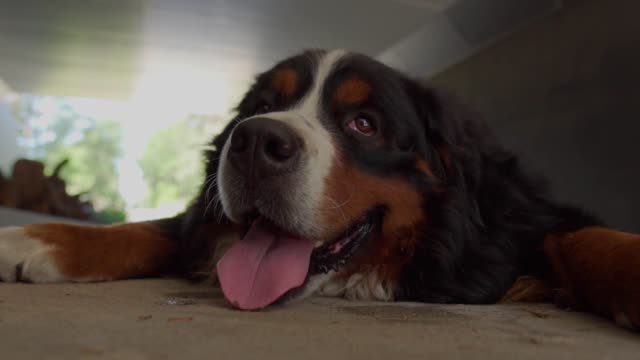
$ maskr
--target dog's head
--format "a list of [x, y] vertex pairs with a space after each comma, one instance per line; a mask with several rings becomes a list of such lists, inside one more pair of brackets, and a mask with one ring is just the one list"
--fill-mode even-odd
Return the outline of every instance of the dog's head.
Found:
[[248, 229], [244, 237], [227, 252], [218, 265], [218, 273], [225, 296], [239, 307], [249, 309], [261, 308], [278, 300], [300, 297], [315, 291], [332, 294], [345, 293], [358, 297], [391, 300], [394, 296], [396, 281], [404, 265], [412, 256], [421, 230], [428, 226], [427, 208], [431, 198], [439, 196], [448, 177], [452, 176], [448, 144], [457, 140], [449, 138], [460, 132], [448, 128], [456, 125], [442, 123], [437, 95], [394, 70], [368, 57], [339, 50], [327, 51], [309, 51], [281, 62], [258, 78], [238, 107], [238, 115], [218, 141], [221, 148], [217, 178], [219, 194], [226, 216], [234, 222], [246, 224]]

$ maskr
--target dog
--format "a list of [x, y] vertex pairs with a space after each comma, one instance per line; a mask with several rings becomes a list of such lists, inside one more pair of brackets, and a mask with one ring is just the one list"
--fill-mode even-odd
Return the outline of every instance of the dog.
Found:
[[176, 217], [154, 221], [103, 226], [40, 224], [0, 229], [0, 276], [4, 282], [24, 281], [36, 283], [102, 281], [172, 274], [193, 278], [215, 277], [229, 303], [242, 310], [256, 310], [305, 298], [312, 294], [362, 300], [479, 304], [519, 301], [548, 302], [601, 315], [631, 329], [640, 326], [640, 236], [607, 228], [599, 219], [579, 208], [557, 203], [551, 198], [542, 179], [526, 171], [516, 155], [500, 145], [488, 127], [477, 115], [446, 93], [419, 82], [365, 55], [339, 50], [310, 50], [284, 60], [259, 76], [235, 110], [237, 115], [213, 141], [205, 153], [206, 177], [199, 192], [187, 210]]

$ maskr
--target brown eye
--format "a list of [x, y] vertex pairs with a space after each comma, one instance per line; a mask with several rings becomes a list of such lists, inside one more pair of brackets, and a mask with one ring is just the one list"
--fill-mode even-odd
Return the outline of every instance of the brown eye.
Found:
[[364, 116], [360, 115], [349, 122], [348, 127], [352, 130], [362, 135], [367, 136], [371, 136], [375, 135], [376, 131], [371, 120]]

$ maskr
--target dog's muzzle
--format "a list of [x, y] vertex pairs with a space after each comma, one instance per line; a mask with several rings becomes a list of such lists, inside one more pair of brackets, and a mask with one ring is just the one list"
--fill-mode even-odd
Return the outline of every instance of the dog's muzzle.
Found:
[[265, 117], [258, 117], [244, 121], [236, 127], [231, 137], [228, 155], [229, 162], [246, 181], [249, 186], [254, 185], [265, 179], [293, 171], [299, 161], [303, 148], [303, 142], [293, 129], [283, 122]]

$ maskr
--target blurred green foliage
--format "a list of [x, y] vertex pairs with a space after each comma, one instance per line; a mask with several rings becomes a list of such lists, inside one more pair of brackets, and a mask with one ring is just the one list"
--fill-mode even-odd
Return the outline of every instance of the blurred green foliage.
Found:
[[63, 98], [23, 95], [12, 104], [12, 113], [21, 126], [21, 132], [17, 143], [28, 151], [29, 158], [44, 162], [47, 175], [52, 173], [54, 166], [65, 159], [69, 159], [69, 163], [60, 174], [67, 184], [67, 192], [71, 194], [84, 194], [82, 199], [91, 201], [96, 211], [95, 220], [104, 223], [118, 222], [126, 220], [125, 204], [119, 193], [116, 162], [122, 155], [121, 143], [122, 133], [119, 122], [108, 120], [100, 120], [80, 114]]
[[200, 154], [204, 148], [211, 140], [211, 134], [214, 134], [221, 123], [220, 119], [204, 116], [192, 116], [184, 120], [176, 122], [169, 126], [156, 132], [152, 137], [139, 164], [143, 171], [145, 180], [149, 189], [148, 195], [139, 206], [151, 208], [178, 201], [189, 201], [197, 194], [203, 179], [204, 163]]
[[[27, 150], [29, 159], [41, 161], [45, 164], [45, 171], [49, 176], [53, 171], [53, 167], [65, 159], [70, 161], [59, 174], [66, 184], [68, 194], [83, 194], [81, 198], [92, 203], [96, 212], [93, 220], [102, 224], [126, 221], [125, 203], [120, 194], [117, 163], [122, 157], [122, 128], [119, 121], [99, 119], [79, 113], [66, 98], [26, 95], [20, 95], [19, 100], [12, 102], [12, 114], [20, 126], [18, 145]], [[217, 133], [224, 124], [224, 119], [216, 116], [192, 115], [153, 133], [139, 162], [148, 190], [145, 198], [134, 207], [156, 208], [170, 203], [185, 207], [199, 189], [203, 178], [204, 163], [200, 153], [210, 143], [211, 135]]]

